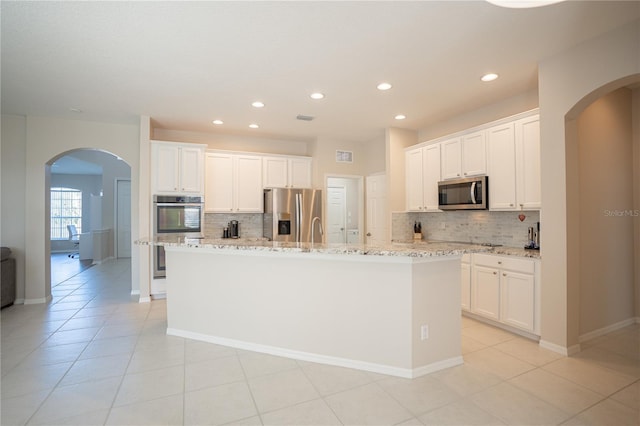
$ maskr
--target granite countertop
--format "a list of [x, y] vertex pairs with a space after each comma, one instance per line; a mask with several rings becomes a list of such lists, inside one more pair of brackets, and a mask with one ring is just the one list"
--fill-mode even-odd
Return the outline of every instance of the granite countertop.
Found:
[[269, 241], [262, 238], [245, 238], [235, 239], [205, 238], [200, 239], [175, 236], [167, 236], [156, 239], [135, 241], [140, 245], [149, 245], [234, 250], [248, 250], [277, 252], [333, 254], [383, 256], [426, 257], [458, 255], [481, 252], [523, 257], [540, 258], [539, 251], [535, 251], [509, 247], [493, 247], [469, 243], [440, 241], [436, 242], [395, 242], [383, 245], [353, 244], [297, 243], [290, 243]]

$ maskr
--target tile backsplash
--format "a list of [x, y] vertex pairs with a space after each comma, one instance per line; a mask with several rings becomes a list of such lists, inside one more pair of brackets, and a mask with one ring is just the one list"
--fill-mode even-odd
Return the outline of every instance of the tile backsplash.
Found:
[[236, 213], [232, 214], [222, 213], [205, 213], [204, 226], [204, 235], [209, 238], [222, 238], [223, 230], [231, 220], [237, 220], [239, 223], [239, 232], [240, 238], [262, 238], [262, 219], [263, 215], [260, 213]]
[[[540, 211], [525, 211], [526, 219], [521, 222], [517, 216], [522, 212], [499, 212], [485, 210], [481, 211], [452, 211], [429, 213], [407, 212], [392, 212], [392, 241], [409, 241], [413, 239], [413, 225], [417, 220], [422, 223], [423, 240], [458, 241], [476, 243], [488, 243], [499, 244], [510, 247], [524, 247], [527, 242], [527, 231], [530, 226], [536, 228], [536, 223], [540, 221]], [[541, 224], [540, 240], [542, 246], [544, 243], [544, 235]]]

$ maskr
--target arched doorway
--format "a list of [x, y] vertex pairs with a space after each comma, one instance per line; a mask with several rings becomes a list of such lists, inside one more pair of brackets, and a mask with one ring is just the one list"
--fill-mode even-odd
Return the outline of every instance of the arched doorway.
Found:
[[[118, 257], [131, 257], [131, 250], [125, 250], [126, 246], [131, 246], [131, 166], [119, 157], [107, 151], [87, 148], [70, 150], [57, 155], [45, 164], [45, 245], [50, 262], [49, 269], [52, 288], [57, 285], [94, 264], [100, 263]], [[73, 225], [78, 235], [72, 236], [67, 225]], [[52, 289], [52, 295], [55, 300], [56, 292]], [[127, 242], [121, 241], [128, 238]]]
[[574, 199], [567, 207], [567, 251], [570, 256], [568, 280], [574, 287], [568, 300], [568, 322], [577, 325], [579, 343], [584, 342], [633, 323], [638, 311], [640, 241], [640, 181], [640, 126], [634, 123], [640, 116], [640, 75], [634, 75], [610, 83], [595, 90], [578, 102], [565, 117], [567, 156], [567, 193]]

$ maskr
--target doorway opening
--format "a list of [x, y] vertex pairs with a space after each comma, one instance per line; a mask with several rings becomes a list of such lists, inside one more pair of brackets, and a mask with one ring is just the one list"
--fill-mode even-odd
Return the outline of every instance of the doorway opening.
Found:
[[131, 168], [125, 161], [111, 153], [94, 149], [76, 149], [59, 154], [46, 164], [45, 175], [45, 241], [49, 241], [50, 255], [50, 272], [52, 295], [55, 300], [57, 293], [54, 288], [64, 283], [69, 284], [73, 277], [92, 266], [114, 258], [131, 258]]
[[640, 89], [637, 78], [630, 85], [624, 80], [606, 85], [587, 96], [570, 111], [565, 122], [567, 151], [567, 170], [572, 171], [568, 176], [567, 192], [573, 194], [572, 202], [567, 204], [567, 214], [574, 223], [568, 228], [567, 251], [571, 255], [568, 285], [574, 288], [571, 292], [574, 296], [568, 300], [570, 316], [567, 320], [576, 325], [579, 344], [634, 323], [639, 310], [640, 274], [639, 256], [640, 242], [640, 192], [640, 129], [633, 124], [640, 115]]
[[364, 228], [364, 199], [363, 176], [338, 175], [326, 176], [325, 183], [325, 206], [326, 228], [325, 242], [332, 244], [357, 244], [362, 243], [362, 231]]

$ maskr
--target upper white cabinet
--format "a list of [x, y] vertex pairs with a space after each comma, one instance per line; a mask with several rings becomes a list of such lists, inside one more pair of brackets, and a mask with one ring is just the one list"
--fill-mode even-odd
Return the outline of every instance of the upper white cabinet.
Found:
[[263, 186], [266, 188], [273, 187], [296, 188], [312, 188], [312, 162], [311, 158], [305, 157], [292, 157], [282, 156], [274, 157], [263, 157]]
[[525, 210], [540, 209], [540, 152], [539, 115], [534, 115], [490, 128], [487, 132], [488, 146], [489, 201], [491, 210]]
[[490, 128], [487, 132], [488, 137], [489, 189], [489, 199], [490, 209], [495, 210], [513, 210], [516, 206], [516, 191], [515, 132], [513, 123], [508, 123]]
[[202, 194], [204, 186], [204, 161], [205, 145], [173, 143], [151, 141], [152, 156], [151, 177], [153, 194], [172, 194], [179, 193]]
[[454, 139], [448, 140], [441, 143], [441, 175], [443, 180], [461, 177], [462, 163], [461, 164], [462, 156], [462, 146], [460, 138], [456, 138]]
[[438, 182], [440, 179], [441, 144], [435, 144], [411, 150], [405, 152], [406, 169], [407, 211], [438, 211]]
[[462, 136], [462, 177], [468, 177], [486, 174], [486, 149], [485, 132], [481, 131]]
[[207, 152], [206, 159], [205, 212], [236, 213], [263, 212], [262, 162], [262, 156], [235, 154], [220, 152]]
[[518, 120], [515, 123], [516, 153], [516, 177], [517, 199], [518, 207], [525, 209], [541, 209], [541, 174], [540, 151], [540, 128], [539, 115], [536, 115]]
[[485, 132], [481, 131], [464, 135], [461, 137], [448, 140], [441, 142], [441, 169], [442, 180], [469, 177], [486, 174], [486, 155]]

